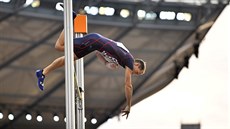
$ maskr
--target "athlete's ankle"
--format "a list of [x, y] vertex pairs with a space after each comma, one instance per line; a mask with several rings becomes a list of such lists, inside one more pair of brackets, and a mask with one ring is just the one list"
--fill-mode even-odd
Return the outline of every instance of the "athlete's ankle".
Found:
[[45, 77], [47, 73], [48, 72], [43, 69], [42, 71], [42, 75]]

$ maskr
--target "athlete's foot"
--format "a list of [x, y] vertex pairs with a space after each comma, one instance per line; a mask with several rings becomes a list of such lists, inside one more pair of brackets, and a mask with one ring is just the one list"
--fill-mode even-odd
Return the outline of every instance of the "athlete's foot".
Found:
[[44, 71], [42, 70], [37, 70], [36, 72], [37, 80], [38, 78], [37, 84], [39, 88], [39, 89], [43, 91], [44, 89], [44, 84], [45, 74], [44, 76], [42, 72]]

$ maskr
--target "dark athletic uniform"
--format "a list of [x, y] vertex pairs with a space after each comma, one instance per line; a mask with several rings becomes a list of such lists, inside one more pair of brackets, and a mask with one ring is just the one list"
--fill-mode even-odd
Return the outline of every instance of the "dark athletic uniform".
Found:
[[114, 41], [96, 33], [92, 33], [80, 38], [75, 38], [74, 41], [74, 52], [78, 58], [84, 57], [86, 55], [96, 50], [100, 52], [101, 54], [105, 59], [107, 62], [118, 64], [121, 65], [124, 69], [126, 65], [128, 67], [132, 70], [133, 70], [133, 66], [134, 60], [133, 56], [131, 55], [129, 51], [122, 43]]

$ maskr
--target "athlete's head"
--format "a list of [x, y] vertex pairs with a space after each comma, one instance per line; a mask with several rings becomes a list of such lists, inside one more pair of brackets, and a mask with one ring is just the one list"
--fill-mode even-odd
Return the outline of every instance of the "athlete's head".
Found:
[[143, 75], [145, 73], [146, 69], [146, 62], [145, 62], [141, 59], [135, 59], [134, 63], [133, 74], [139, 75]]

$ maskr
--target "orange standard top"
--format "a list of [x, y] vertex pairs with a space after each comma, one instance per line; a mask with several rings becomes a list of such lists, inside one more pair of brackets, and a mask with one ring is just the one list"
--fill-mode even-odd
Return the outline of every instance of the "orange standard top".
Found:
[[77, 33], [81, 33], [86, 34], [88, 30], [87, 27], [87, 16], [86, 15], [78, 14], [74, 20], [74, 32]]

